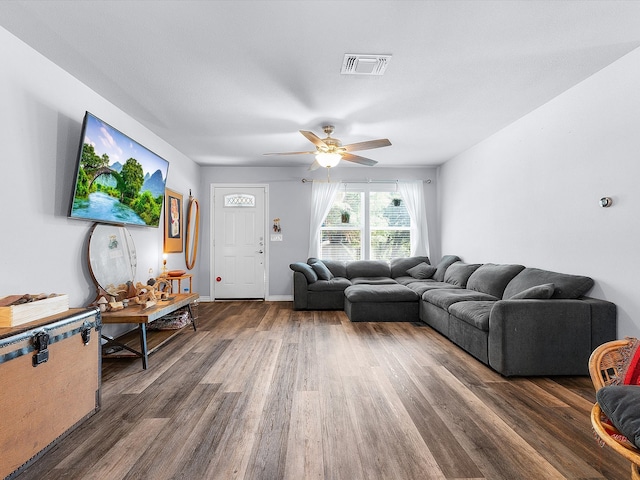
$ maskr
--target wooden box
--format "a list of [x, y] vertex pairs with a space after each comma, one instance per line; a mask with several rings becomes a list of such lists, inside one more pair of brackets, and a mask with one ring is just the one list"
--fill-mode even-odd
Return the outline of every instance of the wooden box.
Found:
[[14, 328], [0, 328], [0, 414], [2, 418], [0, 430], [0, 478], [13, 478], [53, 446], [56, 441], [99, 410], [101, 386], [101, 319], [99, 309], [74, 309]]
[[69, 310], [69, 302], [68, 295], [64, 294], [60, 294], [53, 297], [48, 298], [18, 305], [0, 307], [0, 327], [10, 327], [17, 326]]

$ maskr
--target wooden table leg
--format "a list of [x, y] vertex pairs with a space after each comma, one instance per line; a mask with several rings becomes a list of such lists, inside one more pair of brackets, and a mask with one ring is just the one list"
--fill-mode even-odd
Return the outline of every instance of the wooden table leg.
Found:
[[146, 331], [146, 326], [144, 323], [140, 323], [139, 326], [140, 343], [141, 351], [142, 363], [143, 369], [147, 370], [148, 360], [147, 340]]
[[192, 312], [192, 307], [190, 302], [187, 306], [189, 314], [192, 320], [192, 324], [194, 331], [198, 331], [196, 329], [196, 320]]

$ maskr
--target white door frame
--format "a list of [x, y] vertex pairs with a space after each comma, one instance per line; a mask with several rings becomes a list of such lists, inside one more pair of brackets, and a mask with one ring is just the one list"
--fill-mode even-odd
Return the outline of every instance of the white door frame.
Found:
[[215, 188], [263, 188], [265, 193], [264, 198], [264, 245], [265, 257], [264, 255], [265, 283], [264, 300], [267, 300], [269, 293], [269, 233], [270, 226], [269, 205], [269, 184], [238, 183], [212, 183], [210, 189], [210, 248], [210, 297], [211, 301], [215, 301], [215, 246], [213, 243], [215, 238], [214, 234], [215, 206]]

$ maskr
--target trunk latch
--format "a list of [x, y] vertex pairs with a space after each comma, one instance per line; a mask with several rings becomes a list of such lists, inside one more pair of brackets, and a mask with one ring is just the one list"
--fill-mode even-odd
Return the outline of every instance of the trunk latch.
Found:
[[49, 354], [48, 347], [50, 337], [46, 332], [42, 331], [36, 333], [33, 338], [34, 345], [36, 352], [33, 356], [32, 361], [34, 367], [42, 363], [47, 362], [49, 358]]

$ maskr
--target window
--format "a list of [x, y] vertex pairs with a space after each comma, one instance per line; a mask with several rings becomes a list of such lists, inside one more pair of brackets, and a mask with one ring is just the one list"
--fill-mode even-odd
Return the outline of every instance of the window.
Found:
[[369, 216], [370, 228], [370, 251], [369, 255], [370, 259], [387, 260], [397, 257], [410, 257], [411, 245], [411, 239], [410, 232], [411, 222], [409, 214], [401, 197], [398, 193], [382, 192], [371, 192], [369, 196], [370, 212]]
[[338, 260], [358, 260], [363, 258], [362, 238], [364, 237], [364, 192], [339, 192], [336, 196], [332, 206], [321, 227], [321, 237], [320, 258]]
[[368, 185], [359, 190], [345, 186], [345, 190], [338, 192], [321, 228], [320, 258], [347, 261], [365, 259], [388, 260], [392, 258], [409, 256], [411, 251], [410, 216], [399, 193], [389, 190], [389, 186], [378, 186], [374, 189]]

